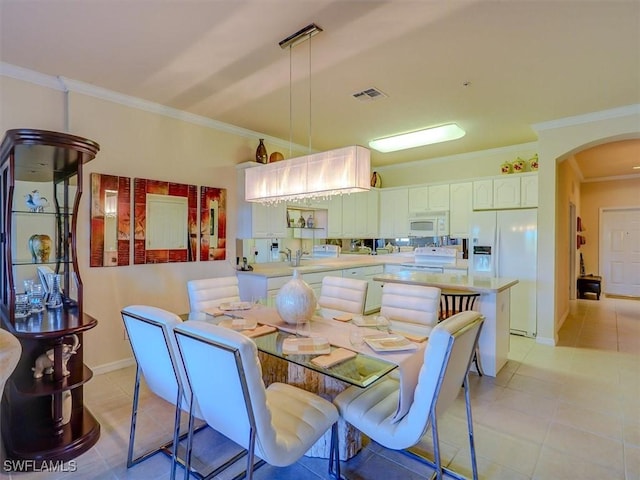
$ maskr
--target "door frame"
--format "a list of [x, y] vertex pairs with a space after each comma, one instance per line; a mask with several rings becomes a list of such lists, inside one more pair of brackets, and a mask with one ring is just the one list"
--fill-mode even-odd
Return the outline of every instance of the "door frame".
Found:
[[569, 299], [574, 301], [577, 297], [577, 276], [576, 258], [578, 255], [578, 251], [576, 239], [577, 235], [577, 215], [576, 206], [573, 202], [569, 202], [569, 270], [570, 274], [569, 281]]
[[[607, 207], [601, 207], [599, 210], [599, 215], [598, 220], [599, 226], [598, 231], [599, 229], [598, 261], [599, 275], [603, 276], [603, 286], [606, 285], [606, 280], [608, 280], [604, 278], [603, 272], [605, 271], [603, 257], [604, 257], [603, 248], [604, 243], [603, 239], [605, 234], [603, 226], [603, 217], [606, 212], [613, 211], [636, 211], [640, 214], [640, 207], [636, 206], [609, 206]], [[605, 293], [604, 289], [602, 293]]]

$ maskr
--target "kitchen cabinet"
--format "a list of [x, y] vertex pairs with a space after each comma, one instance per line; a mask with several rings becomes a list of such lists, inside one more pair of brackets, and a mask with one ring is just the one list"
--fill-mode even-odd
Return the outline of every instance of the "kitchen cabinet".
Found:
[[413, 187], [408, 188], [408, 198], [409, 212], [414, 213], [427, 211], [444, 211], [449, 210], [450, 206], [449, 192], [449, 184], [436, 185]]
[[[298, 208], [293, 208], [289, 205], [286, 209], [286, 222], [288, 221], [291, 226], [288, 228], [290, 237], [301, 239], [311, 239], [313, 240], [326, 238], [327, 210], [316, 210], [302, 207]], [[309, 226], [309, 218], [312, 218], [312, 226]], [[304, 228], [300, 219], [300, 218], [304, 218]]]
[[379, 237], [384, 238], [407, 238], [409, 233], [408, 226], [408, 188], [393, 188], [391, 189], [384, 189], [380, 191], [380, 214]]
[[251, 203], [250, 208], [250, 217], [251, 233], [245, 238], [282, 238], [287, 236], [286, 211], [286, 206], [283, 202], [273, 205], [264, 205], [257, 203]]
[[536, 174], [521, 177], [521, 207], [538, 207], [538, 175]]
[[507, 175], [489, 179], [478, 180], [473, 182], [473, 210], [506, 209], [538, 207], [538, 176], [536, 172], [520, 174]]
[[373, 189], [367, 192], [358, 193], [342, 196], [342, 238], [373, 238], [377, 236], [378, 232], [378, 204], [379, 192]]
[[505, 176], [504, 178], [494, 179], [493, 182], [493, 207], [496, 209], [503, 209], [520, 208], [520, 180], [519, 176]]
[[384, 265], [373, 265], [375, 266], [357, 267], [343, 270], [341, 275], [345, 278], [353, 278], [367, 281], [368, 285], [364, 313], [367, 314], [374, 312], [379, 311], [381, 306], [382, 288], [382, 283], [373, 280], [374, 277], [384, 272]]
[[342, 238], [343, 214], [343, 195], [335, 195], [330, 197], [327, 203], [327, 238]]
[[[93, 373], [83, 362], [83, 333], [97, 326], [97, 320], [83, 312], [83, 291], [76, 253], [76, 223], [83, 183], [82, 166], [93, 159], [99, 150], [99, 145], [90, 140], [65, 133], [27, 129], [7, 131], [0, 148], [0, 237], [2, 245], [0, 260], [0, 319], [2, 327], [19, 339], [22, 349], [20, 361], [6, 384], [2, 399], [0, 425], [7, 460], [23, 460], [26, 469], [41, 469], [43, 462], [71, 460], [90, 449], [99, 439], [100, 425], [83, 403], [83, 385], [91, 380]], [[25, 281], [30, 281], [46, 293], [39, 308], [33, 308], [34, 303], [17, 306], [16, 295], [23, 296]]]
[[469, 224], [473, 207], [473, 189], [472, 182], [463, 182], [449, 185], [450, 199], [449, 219], [450, 223], [449, 228], [451, 238], [465, 238], [469, 236]]
[[476, 210], [493, 209], [493, 179], [487, 179], [485, 180], [478, 180], [473, 182], [473, 209]]

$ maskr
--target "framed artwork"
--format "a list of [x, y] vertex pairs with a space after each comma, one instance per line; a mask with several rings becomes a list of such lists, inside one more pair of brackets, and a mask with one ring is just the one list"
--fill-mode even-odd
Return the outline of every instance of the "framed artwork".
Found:
[[195, 261], [197, 256], [197, 186], [191, 185], [146, 179], [134, 178], [134, 264], [180, 262]]
[[200, 261], [226, 260], [226, 216], [227, 200], [226, 189], [201, 186], [200, 189]]
[[117, 266], [130, 265], [130, 244], [131, 228], [130, 215], [131, 183], [130, 178], [96, 173], [92, 173], [90, 179], [91, 186], [90, 215], [90, 267]]

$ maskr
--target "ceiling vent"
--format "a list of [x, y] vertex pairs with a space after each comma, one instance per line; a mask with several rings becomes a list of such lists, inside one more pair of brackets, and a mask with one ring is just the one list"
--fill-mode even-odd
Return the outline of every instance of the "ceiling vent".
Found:
[[362, 91], [351, 94], [356, 99], [362, 101], [367, 101], [376, 100], [387, 97], [387, 95], [381, 91], [374, 87], [372, 87]]

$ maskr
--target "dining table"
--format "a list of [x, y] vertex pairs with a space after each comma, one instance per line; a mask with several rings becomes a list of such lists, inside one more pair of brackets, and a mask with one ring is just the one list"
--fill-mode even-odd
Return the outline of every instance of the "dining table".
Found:
[[[388, 324], [380, 324], [377, 315], [362, 316], [318, 308], [309, 322], [303, 336], [296, 325], [287, 323], [279, 315], [276, 308], [250, 302], [235, 302], [206, 310], [182, 315], [183, 320], [199, 320], [237, 330], [251, 338], [255, 342], [262, 367], [265, 386], [277, 382], [284, 382], [313, 392], [329, 400], [348, 387], [366, 388], [387, 375], [396, 375], [399, 380], [400, 390], [398, 405], [394, 418], [400, 420], [410, 408], [422, 365], [427, 341], [426, 337], [409, 339], [397, 333], [388, 331]], [[340, 459], [346, 460], [357, 454], [362, 445], [360, 433], [344, 421], [339, 421]], [[308, 456], [328, 458], [330, 451], [330, 431], [307, 452]], [[362, 342], [353, 342], [354, 332]]]

